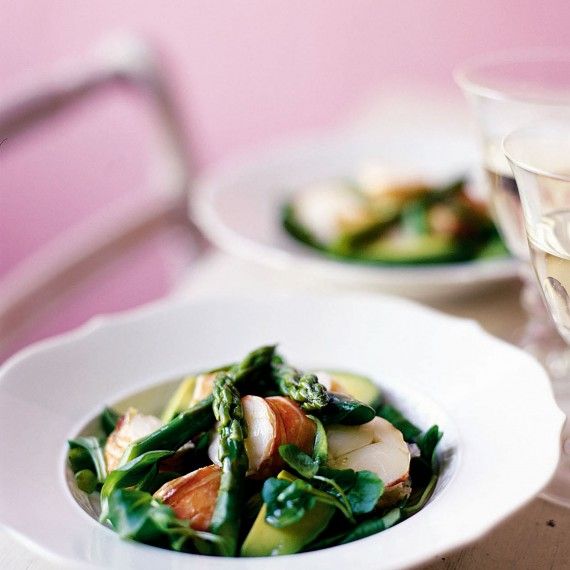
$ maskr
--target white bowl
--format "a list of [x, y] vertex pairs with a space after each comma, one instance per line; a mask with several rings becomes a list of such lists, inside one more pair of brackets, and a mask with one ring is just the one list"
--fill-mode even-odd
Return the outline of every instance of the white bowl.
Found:
[[[195, 563], [205, 570], [229, 568], [289, 570], [291, 563], [318, 570], [340, 569], [348, 567], [403, 568], [472, 541], [531, 499], [548, 481], [556, 467], [563, 416], [554, 403], [546, 373], [531, 357], [483, 332], [475, 323], [439, 314], [406, 301], [379, 296], [346, 296], [320, 297], [291, 295], [253, 298], [220, 298], [186, 302], [168, 302], [116, 317], [96, 319], [76, 332], [42, 343], [15, 356], [0, 370], [0, 491], [0, 523], [32, 547], [55, 558], [61, 566], [66, 562], [124, 569], [186, 568]], [[79, 433], [106, 405], [183, 374], [236, 359], [255, 346], [278, 341], [282, 352], [299, 366], [341, 368], [357, 371], [376, 379], [390, 399], [423, 428], [437, 422], [445, 433], [439, 451], [443, 469], [432, 500], [416, 515], [389, 530], [357, 542], [320, 551], [273, 559], [228, 559], [197, 557], [124, 541], [89, 516], [73, 498], [65, 479], [66, 439]]]
[[329, 259], [319, 252], [297, 242], [282, 229], [280, 218], [281, 209], [297, 188], [315, 181], [352, 176], [359, 165], [368, 158], [372, 157], [397, 170], [425, 173], [426, 179], [445, 181], [467, 173], [475, 163], [473, 145], [467, 137], [440, 131], [410, 130], [397, 134], [383, 135], [379, 133], [348, 131], [299, 137], [288, 143], [277, 144], [242, 156], [213, 169], [198, 181], [192, 207], [193, 216], [204, 233], [221, 249], [245, 259], [284, 271], [284, 275], [297, 275], [324, 280], [343, 286], [364, 287], [419, 299], [430, 299], [468, 294], [517, 276], [517, 262], [509, 257], [433, 265], [402, 267], [372, 266]]

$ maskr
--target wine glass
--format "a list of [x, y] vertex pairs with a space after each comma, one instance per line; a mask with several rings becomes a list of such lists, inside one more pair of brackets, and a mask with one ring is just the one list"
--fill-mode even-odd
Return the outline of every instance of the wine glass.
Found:
[[[570, 345], [570, 121], [544, 120], [514, 131], [504, 139], [503, 148], [515, 178], [521, 200], [525, 228], [534, 275], [542, 293], [543, 298], [562, 338]], [[546, 498], [570, 508], [570, 426], [567, 421], [562, 438], [562, 450], [560, 464], [553, 480], [545, 492]], [[570, 376], [553, 382], [554, 393], [558, 403], [568, 417], [570, 413]]]
[[542, 362], [552, 378], [566, 378], [570, 372], [570, 352], [553, 325], [536, 286], [529, 264], [529, 253], [516, 181], [513, 177], [501, 148], [502, 139], [510, 132], [532, 121], [547, 117], [558, 118], [570, 118], [570, 52], [540, 49], [497, 54], [476, 58], [467, 62], [455, 72], [455, 79], [462, 89], [471, 105], [479, 128], [482, 152], [482, 164], [488, 189], [492, 212], [501, 234], [511, 254], [520, 261], [521, 276], [523, 280], [522, 304], [528, 316], [527, 324], [521, 334], [511, 340], [530, 352]]

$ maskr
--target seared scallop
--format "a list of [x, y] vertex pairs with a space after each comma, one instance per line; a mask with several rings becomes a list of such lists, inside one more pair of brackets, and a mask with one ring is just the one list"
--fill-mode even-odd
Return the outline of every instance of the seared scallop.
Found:
[[205, 531], [209, 528], [216, 502], [221, 480], [221, 468], [215, 465], [209, 465], [172, 480], [168, 482], [155, 492], [154, 497], [171, 507], [179, 519], [187, 520], [193, 529]]
[[154, 416], [141, 414], [136, 409], [131, 407], [127, 411], [118, 421], [114, 431], [109, 435], [104, 448], [104, 454], [107, 470], [110, 472], [118, 467], [122, 456], [127, 447], [133, 442], [146, 436], [161, 427], [162, 423], [158, 418]]
[[[249, 466], [247, 474], [253, 478], [264, 478], [278, 473], [284, 464], [278, 452], [280, 446], [289, 443], [296, 445], [308, 453], [312, 450], [315, 434], [315, 424], [304, 413], [295, 402], [287, 398], [281, 397], [272, 397], [265, 399], [257, 396], [247, 395], [241, 399], [244, 412], [244, 417], [247, 428], [247, 436], [245, 440], [245, 446], [249, 462]], [[219, 437], [215, 435], [209, 447], [209, 457], [214, 463], [219, 464], [218, 450], [219, 446]]]
[[341, 469], [352, 469], [356, 471], [367, 470], [374, 472], [382, 479], [386, 487], [385, 493], [380, 503], [384, 506], [394, 503], [408, 495], [410, 490], [409, 479], [410, 452], [401, 432], [385, 419], [376, 416], [371, 422], [357, 426], [346, 426], [338, 425], [330, 426], [327, 430], [329, 453], [328, 466]]

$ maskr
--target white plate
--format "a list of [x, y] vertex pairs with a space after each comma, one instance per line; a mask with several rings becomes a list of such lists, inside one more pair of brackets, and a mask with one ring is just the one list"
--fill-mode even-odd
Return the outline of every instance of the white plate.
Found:
[[111, 569], [187, 568], [198, 563], [203, 570], [234, 568], [290, 570], [292, 559], [238, 559], [200, 558], [124, 541], [88, 516], [73, 499], [65, 479], [66, 439], [77, 434], [105, 405], [179, 375], [233, 360], [259, 344], [279, 341], [282, 352], [300, 366], [352, 369], [377, 379], [388, 396], [424, 428], [437, 422], [445, 432], [440, 449], [442, 472], [436, 491], [427, 506], [415, 516], [382, 533], [351, 544], [296, 556], [293, 563], [316, 570], [330, 570], [346, 568], [404, 568], [475, 539], [532, 498], [547, 482], [556, 467], [563, 416], [554, 403], [546, 374], [531, 357], [483, 332], [475, 323], [441, 315], [406, 301], [376, 296], [282, 296], [253, 299], [218, 298], [193, 302], [169, 302], [117, 317], [98, 319], [75, 332], [24, 350], [0, 370], [0, 523], [32, 547], [55, 558], [59, 565], [86, 563]]
[[353, 175], [357, 167], [367, 159], [373, 158], [395, 168], [425, 173], [426, 179], [447, 181], [469, 171], [477, 159], [473, 144], [467, 137], [439, 130], [419, 130], [385, 134], [348, 131], [309, 136], [243, 156], [217, 168], [204, 176], [197, 184], [192, 210], [198, 224], [207, 236], [219, 247], [233, 254], [292, 274], [323, 279], [337, 284], [372, 288], [420, 299], [466, 294], [517, 275], [517, 263], [509, 258], [415, 267], [389, 267], [369, 266], [327, 259], [322, 254], [297, 242], [281, 228], [280, 212], [283, 205], [296, 189], [310, 182]]

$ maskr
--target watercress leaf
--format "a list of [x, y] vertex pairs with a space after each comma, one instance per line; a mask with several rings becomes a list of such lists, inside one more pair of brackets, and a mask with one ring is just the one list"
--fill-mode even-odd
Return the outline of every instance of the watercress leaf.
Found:
[[79, 471], [86, 469], [95, 470], [93, 461], [92, 461], [90, 453], [82, 447], [75, 447], [69, 449], [68, 454], [68, 461], [70, 465], [73, 472], [76, 473]]
[[403, 514], [406, 516], [410, 516], [416, 513], [423, 508], [431, 496], [436, 485], [438, 478], [437, 474], [433, 474], [427, 485], [424, 487], [415, 491], [410, 497], [402, 509]]
[[355, 481], [349, 492], [346, 495], [349, 503], [352, 510], [353, 514], [363, 514], [371, 512], [375, 507], [384, 490], [384, 483], [376, 474], [370, 471], [365, 470], [356, 472]]
[[166, 483], [176, 478], [181, 476], [181, 474], [173, 471], [159, 471], [158, 464], [155, 464], [141, 479], [135, 486], [136, 489], [152, 494], [153, 494]]
[[99, 483], [103, 483], [107, 475], [106, 465], [101, 444], [98, 438], [91, 436], [81, 436], [68, 441], [70, 449], [75, 449], [80, 448], [86, 451], [90, 457]]
[[101, 491], [101, 502], [102, 510], [100, 519], [103, 523], [107, 519], [108, 506], [107, 501], [113, 492], [118, 489], [138, 484], [141, 480], [157, 463], [162, 458], [172, 455], [175, 452], [164, 450], [146, 452], [122, 466], [112, 471], [106, 478]]
[[416, 438], [421, 435], [421, 430], [404, 416], [401, 412], [391, 405], [385, 403], [378, 408], [376, 415], [377, 415], [385, 419], [394, 425], [398, 430], [402, 432], [404, 439], [409, 442], [415, 442]]
[[334, 479], [330, 479], [320, 475], [315, 475], [313, 480], [321, 483], [319, 487], [316, 491], [319, 495], [319, 500], [331, 504], [340, 510], [348, 520], [353, 520], [353, 513], [345, 493], [343, 489], [338, 485]]
[[434, 460], [435, 448], [441, 439], [443, 434], [437, 425], [432, 425], [427, 431], [417, 438], [416, 442], [420, 450], [422, 458], [430, 465], [434, 466]]
[[362, 522], [355, 526], [338, 544], [345, 544], [364, 538], [382, 531], [396, 524], [401, 519], [402, 515], [399, 508], [395, 508], [390, 511], [380, 518], [369, 519]]
[[312, 486], [301, 479], [297, 479], [291, 482], [271, 478], [266, 481], [262, 490], [262, 495], [263, 499], [266, 504], [266, 522], [271, 525], [277, 528], [284, 528], [301, 520], [305, 514], [315, 506], [316, 500]]
[[368, 422], [372, 420], [376, 414], [375, 409], [351, 397], [343, 394], [329, 393], [329, 401], [325, 407], [315, 413], [324, 424], [360, 425]]
[[175, 519], [172, 509], [154, 498], [148, 493], [132, 489], [117, 489], [109, 496], [108, 509], [109, 507], [108, 520], [121, 538], [135, 540], [143, 542], [155, 542], [167, 531], [168, 527]]
[[168, 547], [174, 550], [182, 550], [189, 541], [194, 548], [199, 550], [202, 543], [209, 542], [219, 543], [221, 538], [208, 532], [196, 531], [190, 528], [187, 521], [177, 519], [171, 508], [153, 497], [148, 493], [134, 489], [117, 489], [110, 495], [108, 504], [109, 508], [108, 520], [121, 538]]
[[100, 419], [101, 427], [106, 435], [109, 436], [113, 432], [116, 427], [116, 425], [121, 416], [118, 412], [109, 407], [105, 407], [101, 414]]
[[319, 475], [328, 479], [334, 480], [344, 491], [348, 491], [354, 484], [356, 479], [356, 472], [351, 469], [336, 469], [324, 466], [319, 468]]
[[319, 465], [325, 465], [328, 459], [328, 442], [325, 429], [321, 421], [315, 416], [310, 415], [308, 416], [316, 425], [316, 431], [313, 449], [313, 460]]
[[276, 501], [278, 496], [292, 481], [283, 480], [273, 477], [266, 480], [262, 488], [261, 496], [264, 503], [268, 503]]
[[279, 453], [283, 460], [300, 475], [305, 478], [309, 479], [315, 475], [319, 468], [319, 463], [301, 450], [294, 444], [287, 444], [279, 446]]
[[135, 486], [136, 489], [145, 492], [152, 493], [151, 489], [152, 483], [156, 477], [158, 473], [158, 465], [154, 464]]

